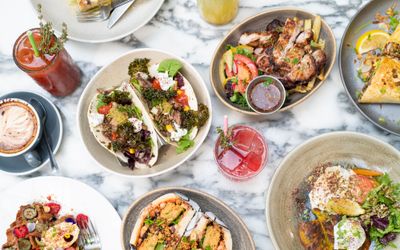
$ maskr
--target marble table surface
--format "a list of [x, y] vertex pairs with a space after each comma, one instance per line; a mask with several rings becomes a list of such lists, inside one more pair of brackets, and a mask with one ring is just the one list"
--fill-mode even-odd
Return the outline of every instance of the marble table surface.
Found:
[[[228, 25], [216, 27], [205, 23], [199, 16], [195, 0], [166, 0], [158, 14], [146, 25], [131, 35], [115, 42], [100, 44], [87, 44], [71, 41], [65, 45], [84, 73], [82, 85], [73, 95], [65, 98], [54, 98], [39, 87], [25, 74], [16, 68], [11, 56], [12, 47], [19, 34], [38, 23], [28, 0], [18, 1], [0, 1], [0, 28], [1, 32], [0, 53], [0, 94], [20, 89], [36, 91], [50, 98], [61, 110], [65, 127], [62, 146], [56, 157], [62, 170], [62, 175], [79, 180], [92, 186], [105, 196], [122, 216], [130, 204], [139, 196], [155, 188], [167, 186], [183, 186], [203, 190], [220, 198], [235, 210], [243, 219], [251, 231], [258, 249], [273, 249], [265, 223], [265, 194], [274, 171], [283, 157], [295, 147], [311, 137], [327, 132], [343, 130], [356, 131], [369, 134], [389, 143], [400, 149], [400, 138], [389, 134], [373, 126], [354, 108], [343, 89], [337, 64], [326, 82], [314, 95], [290, 111], [282, 114], [279, 119], [271, 121], [255, 120], [231, 111], [220, 103], [210, 87], [208, 70], [213, 51], [222, 37], [232, 26], [245, 18], [272, 7], [285, 6], [297, 6], [319, 14], [330, 24], [339, 43], [345, 27], [358, 9], [368, 1], [361, 0], [241, 0], [238, 16]], [[194, 65], [206, 82], [211, 93], [214, 112], [212, 128], [204, 144], [192, 159], [168, 174], [153, 178], [134, 180], [114, 175], [103, 171], [87, 153], [79, 137], [75, 118], [78, 99], [85, 85], [100, 67], [127, 51], [143, 47], [157, 48], [179, 55]], [[213, 159], [212, 147], [216, 138], [215, 127], [221, 124], [224, 113], [228, 115], [232, 123], [251, 124], [263, 133], [269, 144], [269, 161], [262, 173], [252, 180], [242, 183], [234, 183], [224, 178], [218, 171]], [[48, 166], [40, 171], [27, 177], [16, 177], [0, 174], [0, 191], [27, 178], [51, 174]]]

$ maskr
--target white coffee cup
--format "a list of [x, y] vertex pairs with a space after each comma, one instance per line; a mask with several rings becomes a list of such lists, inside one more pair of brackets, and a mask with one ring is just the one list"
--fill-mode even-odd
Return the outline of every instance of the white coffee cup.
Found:
[[[30, 104], [22, 99], [14, 98], [7, 98], [0, 101], [0, 157], [14, 157], [24, 155], [25, 159], [37, 159], [38, 153], [34, 150], [41, 138], [42, 132], [41, 118], [35, 108]], [[25, 144], [18, 148], [5, 149], [3, 144], [7, 144], [13, 137], [22, 141], [27, 140]], [[32, 117], [32, 121], [28, 121], [28, 119], [20, 119], [19, 115]], [[27, 130], [23, 131], [20, 127], [26, 125]], [[17, 137], [20, 132], [22, 134], [20, 138]], [[31, 130], [30, 126], [33, 126], [33, 132]], [[9, 123], [15, 123], [15, 130], [13, 127], [14, 124]], [[25, 138], [22, 136], [29, 137], [29, 139]], [[24, 132], [28, 132], [28, 134], [23, 134]], [[17, 126], [19, 127], [17, 132]]]

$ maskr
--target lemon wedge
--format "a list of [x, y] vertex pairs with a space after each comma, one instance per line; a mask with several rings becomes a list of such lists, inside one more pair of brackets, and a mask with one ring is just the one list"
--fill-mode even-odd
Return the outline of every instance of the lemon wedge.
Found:
[[365, 210], [356, 202], [349, 199], [335, 198], [329, 200], [326, 207], [328, 211], [335, 214], [351, 216], [358, 216], [365, 213]]
[[369, 51], [380, 48], [383, 49], [383, 48], [387, 42], [390, 36], [389, 34], [381, 30], [371, 30], [366, 32], [358, 38], [356, 45], [356, 50], [358, 54], [363, 54]]

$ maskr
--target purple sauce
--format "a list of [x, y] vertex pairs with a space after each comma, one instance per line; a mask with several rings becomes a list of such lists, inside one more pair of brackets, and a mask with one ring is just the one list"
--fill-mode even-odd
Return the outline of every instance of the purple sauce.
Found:
[[272, 84], [267, 84], [264, 82], [260, 82], [254, 86], [250, 91], [250, 96], [249, 94], [250, 99], [249, 101], [256, 109], [261, 111], [264, 112], [272, 111], [276, 109], [279, 105], [281, 101], [282, 97], [282, 94], [280, 90], [275, 84], [271, 83]]

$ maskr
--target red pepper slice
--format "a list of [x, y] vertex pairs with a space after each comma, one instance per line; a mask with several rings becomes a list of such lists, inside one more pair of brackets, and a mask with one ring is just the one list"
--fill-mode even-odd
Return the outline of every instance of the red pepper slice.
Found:
[[98, 113], [105, 115], [109, 113], [109, 112], [112, 107], [112, 102], [111, 102], [107, 105], [105, 105], [98, 108]]
[[49, 207], [50, 207], [50, 213], [54, 215], [57, 215], [61, 208], [61, 206], [60, 205], [56, 203], [51, 202], [46, 204], [45, 205]]
[[87, 215], [82, 214], [78, 214], [76, 217], [76, 221], [78, 226], [81, 228], [86, 228], [88, 224], [89, 219]]
[[13, 230], [14, 235], [18, 238], [24, 238], [28, 235], [29, 231], [27, 227], [28, 226], [23, 225], [23, 226], [18, 227]]
[[161, 90], [160, 82], [156, 79], [155, 78], [152, 82], [152, 86], [154, 89]]

